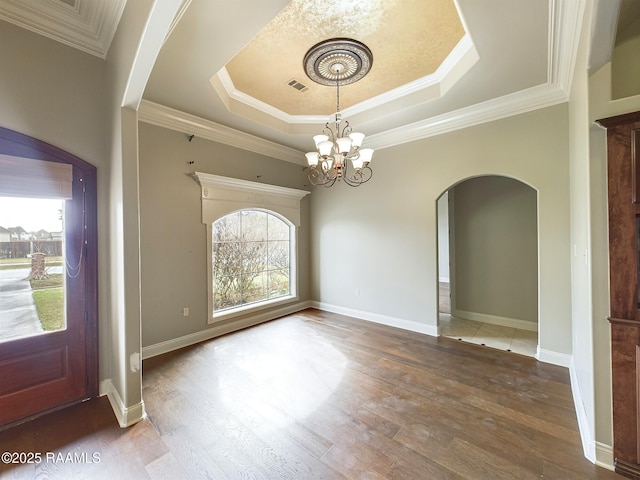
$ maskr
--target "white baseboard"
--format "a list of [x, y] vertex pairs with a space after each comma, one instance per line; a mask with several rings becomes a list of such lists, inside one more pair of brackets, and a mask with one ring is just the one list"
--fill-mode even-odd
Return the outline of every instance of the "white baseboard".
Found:
[[572, 393], [583, 449], [583, 453], [586, 458], [593, 463], [608, 470], [614, 471], [614, 465], [613, 446], [595, 441], [589, 427], [588, 417], [584, 408], [584, 403], [582, 399], [582, 394], [577, 379], [577, 374], [572, 356], [569, 369]]
[[310, 306], [322, 310], [334, 313], [337, 313], [356, 318], [403, 329], [432, 336], [438, 336], [438, 327], [434, 325], [428, 325], [408, 320], [373, 313], [369, 312], [342, 307], [322, 302], [312, 301]]
[[577, 379], [577, 373], [572, 359], [569, 367], [571, 386], [571, 388], [577, 420], [583, 448], [583, 453], [586, 458], [594, 464], [596, 459], [595, 448], [595, 443], [589, 427], [588, 417], [585, 410], [581, 392]]
[[543, 349], [542, 350], [538, 344], [537, 351], [535, 358], [539, 361], [567, 368], [571, 367], [572, 357], [570, 354], [566, 354]]
[[144, 402], [142, 401], [137, 404], [130, 407], [125, 406], [119, 393], [113, 384], [111, 379], [107, 379], [100, 382], [100, 396], [107, 396], [120, 426], [124, 428], [132, 425], [144, 419], [146, 415], [144, 407]]
[[600, 442], [595, 442], [595, 456], [596, 454], [595, 464], [603, 468], [607, 469], [611, 471], [615, 471], [614, 460], [613, 447], [610, 445], [604, 444]]
[[209, 328], [204, 330], [155, 344], [143, 347], [142, 352], [142, 356], [143, 360], [208, 340], [226, 334], [265, 322], [276, 318], [303, 310], [311, 306], [311, 302], [306, 301], [289, 304], [277, 309], [260, 312], [233, 322], [227, 323]]
[[452, 309], [452, 316], [456, 317], [480, 322], [530, 331], [538, 331], [538, 326], [537, 322], [498, 316], [493, 315], [467, 311], [456, 309]]

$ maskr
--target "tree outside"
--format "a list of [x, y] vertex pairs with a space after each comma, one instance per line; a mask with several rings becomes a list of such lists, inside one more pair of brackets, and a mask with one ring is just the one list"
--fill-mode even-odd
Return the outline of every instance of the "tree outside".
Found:
[[270, 213], [258, 210], [245, 210], [225, 216], [213, 223], [212, 234], [212, 249], [214, 301], [214, 312], [263, 300], [280, 297], [290, 293], [289, 259], [290, 253], [290, 227], [285, 221]]

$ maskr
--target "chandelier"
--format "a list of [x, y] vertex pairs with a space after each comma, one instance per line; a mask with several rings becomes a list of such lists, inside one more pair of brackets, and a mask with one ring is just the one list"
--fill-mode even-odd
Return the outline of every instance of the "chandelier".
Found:
[[308, 175], [309, 181], [314, 185], [330, 187], [338, 181], [344, 181], [348, 186], [356, 187], [370, 180], [373, 172], [369, 166], [374, 150], [369, 148], [361, 148], [365, 135], [358, 132], [353, 132], [349, 122], [342, 120], [340, 108], [340, 84], [345, 85], [352, 84], [365, 76], [371, 68], [373, 59], [372, 54], [368, 47], [360, 42], [349, 39], [330, 39], [317, 44], [306, 53], [304, 60], [304, 68], [308, 77], [319, 84], [336, 87], [336, 106], [335, 121], [326, 123], [322, 134], [313, 136], [316, 150], [305, 154], [309, 168]]

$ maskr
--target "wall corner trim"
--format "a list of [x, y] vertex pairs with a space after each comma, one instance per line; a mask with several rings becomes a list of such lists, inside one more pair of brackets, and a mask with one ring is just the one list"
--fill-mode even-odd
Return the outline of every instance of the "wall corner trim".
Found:
[[100, 382], [100, 396], [106, 395], [109, 401], [120, 426], [124, 428], [128, 427], [142, 420], [146, 417], [146, 414], [143, 401], [130, 407], [126, 407], [119, 393], [115, 387], [111, 379], [106, 379]]
[[541, 349], [538, 344], [537, 354], [536, 352], [535, 358], [539, 361], [567, 368], [569, 368], [571, 364], [572, 360], [572, 356], [568, 354], [561, 353], [549, 350]]
[[572, 356], [569, 368], [571, 388], [581, 440], [584, 456], [594, 464], [596, 459], [595, 450], [595, 442], [592, 437], [589, 425], [587, 412], [585, 410], [581, 392], [578, 381], [573, 358]]
[[587, 413], [585, 410], [582, 393], [578, 381], [578, 377], [574, 362], [574, 359], [572, 355], [569, 369], [572, 395], [574, 400], [574, 405], [576, 413], [583, 451], [584, 456], [593, 463], [603, 468], [614, 471], [614, 462], [613, 449], [612, 445], [608, 445], [597, 441], [593, 438], [592, 431], [589, 425]]

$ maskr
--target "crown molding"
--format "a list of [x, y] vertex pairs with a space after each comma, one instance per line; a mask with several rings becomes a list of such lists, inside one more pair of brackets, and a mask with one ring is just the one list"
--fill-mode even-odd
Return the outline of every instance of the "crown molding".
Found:
[[380, 133], [367, 136], [367, 147], [381, 149], [430, 137], [497, 120], [566, 102], [568, 98], [567, 94], [558, 86], [549, 84], [542, 84], [528, 89], [440, 115]]
[[75, 0], [74, 6], [57, 0], [2, 0], [2, 7], [0, 11], [0, 19], [29, 30], [98, 57], [105, 59], [125, 6], [127, 0]]
[[[434, 136], [552, 106], [569, 101], [565, 91], [557, 85], [544, 84], [535, 87], [430, 118], [380, 133], [367, 136], [367, 147], [381, 149]], [[139, 112], [139, 120], [159, 126], [196, 135], [211, 140], [298, 164], [305, 164], [303, 152], [283, 146], [201, 118], [145, 100], [143, 100]]]
[[297, 164], [304, 164], [305, 160], [303, 152], [240, 131], [190, 114], [143, 99], [138, 112], [139, 121], [190, 134], [220, 143]]
[[[388, 91], [342, 110], [343, 115], [352, 119], [357, 115], [376, 115], [382, 108], [393, 109], [393, 102], [404, 100], [408, 96], [413, 96], [416, 102], [432, 100], [443, 96], [480, 58], [469, 35], [464, 35], [447, 57], [434, 73]], [[308, 133], [307, 126], [323, 124], [331, 120], [331, 115], [294, 115], [286, 112], [241, 91], [236, 88], [226, 68], [222, 67], [209, 81], [228, 111], [262, 123], [286, 133]]]
[[549, 16], [548, 63], [548, 82], [560, 87], [568, 96], [570, 92], [579, 45], [582, 26], [586, 5], [586, 0], [549, 0], [550, 8]]
[[177, 13], [165, 37], [163, 44], [164, 45], [173, 32], [175, 28], [178, 24], [190, 5], [192, 0], [183, 0], [182, 4]]
[[381, 149], [489, 122], [568, 102], [579, 43], [583, 16], [585, 11], [585, 0], [549, 0], [548, 82], [547, 83], [454, 111], [433, 117], [391, 130], [367, 136], [367, 145], [373, 148]]
[[458, 43], [433, 74], [421, 78], [396, 88], [343, 110], [344, 116], [352, 117], [358, 114], [365, 113], [373, 109], [402, 98], [419, 93], [425, 90], [432, 89], [433, 93], [427, 94], [427, 98], [433, 99], [441, 97], [467, 72], [468, 72], [479, 59], [479, 55], [469, 35], [465, 34]]
[[323, 125], [331, 120], [331, 115], [301, 115], [293, 116], [236, 89], [224, 66], [219, 72], [210, 79], [211, 84], [228, 111], [243, 117], [273, 128], [287, 134], [310, 134], [316, 130], [318, 125]]

